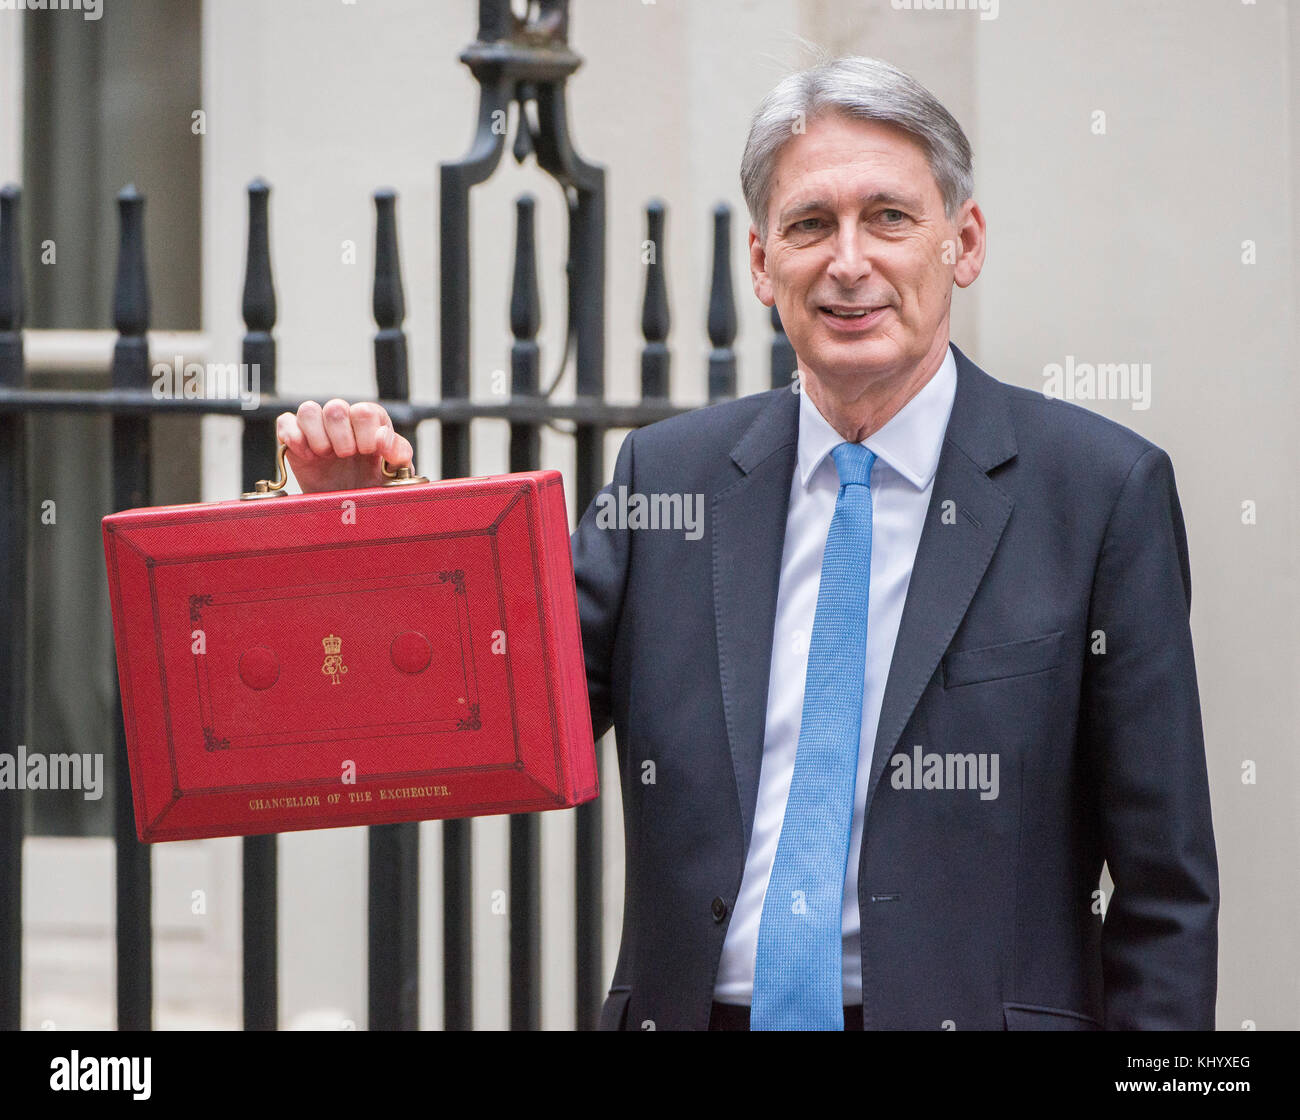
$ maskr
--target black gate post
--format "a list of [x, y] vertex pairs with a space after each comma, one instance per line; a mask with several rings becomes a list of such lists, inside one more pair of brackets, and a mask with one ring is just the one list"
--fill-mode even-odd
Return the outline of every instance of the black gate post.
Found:
[[[517, 103], [515, 153], [519, 160], [534, 151], [538, 165], [561, 185], [569, 208], [568, 306], [569, 336], [576, 336], [576, 396], [593, 404], [604, 401], [604, 336], [605, 196], [604, 169], [580, 158], [568, 134], [565, 83], [582, 61], [568, 46], [569, 0], [538, 0], [524, 17], [515, 15], [508, 0], [479, 0], [479, 38], [459, 55], [480, 85], [478, 117], [471, 149], [461, 161], [440, 165], [442, 400], [469, 398], [470, 277], [469, 260], [469, 191], [492, 175], [503, 153], [511, 103]], [[592, 802], [576, 808], [576, 1024], [579, 1030], [594, 1027], [602, 993], [600, 807]], [[469, 906], [471, 860], [469, 822], [443, 822], [446, 1028], [462, 1029], [470, 1027], [472, 911]], [[576, 504], [580, 510], [588, 505], [603, 482], [603, 424], [582, 420], [575, 422], [577, 461]], [[461, 477], [471, 473], [469, 424], [449, 421], [442, 426], [443, 477]], [[534, 847], [520, 835], [519, 858], [535, 858]], [[535, 110], [536, 123], [529, 119], [528, 106]]]
[[[372, 825], [368, 830], [368, 1030], [418, 1030], [419, 922], [419, 823]], [[399, 259], [394, 190], [382, 190], [375, 192], [376, 227], [373, 312], [378, 328], [374, 341], [377, 394], [380, 400], [409, 400], [410, 390], [406, 340], [402, 325], [405, 309]], [[416, 425], [393, 423], [396, 430], [415, 446]]]
[[[245, 1030], [275, 1031], [278, 1025], [278, 847], [276, 834], [245, 837], [242, 842], [243, 882], [243, 1020]], [[276, 396], [276, 345], [272, 332], [276, 319], [276, 303], [269, 249], [269, 185], [258, 177], [248, 187], [249, 221], [245, 281], [242, 298], [242, 314], [246, 327], [241, 356], [241, 376], [247, 372], [259, 396]], [[244, 420], [241, 448], [243, 490], [252, 491], [259, 479], [273, 479], [276, 475], [275, 417], [257, 417]]]
[[[114, 825], [116, 860], [117, 1025], [119, 1030], [152, 1030], [152, 902], [151, 847], [137, 841], [120, 690], [113, 688], [115, 756], [114, 779]], [[119, 335], [113, 352], [111, 388], [145, 390], [151, 385], [148, 341], [149, 299], [145, 262], [143, 213], [144, 197], [130, 184], [118, 194], [120, 238], [114, 296], [114, 319]], [[113, 507], [115, 511], [150, 505], [151, 469], [150, 414], [144, 413], [113, 414], [112, 423]]]
[[[0, 413], [0, 749], [11, 751], [26, 740], [27, 519], [26, 422], [22, 411]], [[19, 1030], [21, 1025], [22, 928], [21, 919], [24, 796], [21, 790], [0, 791], [0, 1030]], [[23, 283], [18, 225], [19, 188], [7, 184], [0, 192], [0, 389], [22, 389], [26, 383], [22, 336], [23, 314]]]
[[[539, 164], [565, 186], [570, 202], [569, 310], [576, 336], [576, 396], [600, 402], [604, 399], [605, 257], [605, 168], [584, 161], [573, 149], [568, 133], [564, 80], [543, 84], [538, 91], [539, 134], [535, 140]], [[602, 905], [603, 877], [602, 806], [598, 798], [575, 808], [575, 1029], [595, 1029], [603, 996]], [[591, 503], [604, 481], [604, 424], [580, 421], [575, 423], [576, 461], [575, 507], [579, 515]], [[597, 744], [597, 773], [603, 785], [600, 750]]]
[[[510, 1030], [535, 1030], [540, 1029], [541, 983], [540, 920], [541, 839], [539, 813], [520, 813], [510, 817], [510, 884], [508, 900], [509, 930], [510, 994]], [[511, 329], [515, 340], [511, 349], [511, 400], [536, 398], [540, 389], [538, 332], [540, 319], [535, 247], [535, 198], [527, 193], [516, 200], [516, 238], [510, 310]], [[540, 464], [540, 430], [536, 422], [511, 422], [508, 470], [515, 472], [537, 470]]]
[[[511, 98], [511, 84], [499, 63], [490, 79], [481, 78], [477, 130], [469, 151], [461, 161], [443, 163], [440, 168], [440, 271], [441, 397], [444, 402], [469, 399], [470, 279], [469, 254], [469, 192], [472, 186], [489, 178], [500, 159], [504, 142], [504, 123]], [[472, 870], [471, 821], [447, 820], [441, 824], [443, 867], [444, 1028], [448, 1030], [467, 1030], [472, 1028]], [[442, 455], [441, 478], [467, 477], [471, 472], [469, 422], [443, 422], [440, 427]], [[502, 49], [511, 17], [508, 3], [480, 0], [479, 41], [461, 55], [462, 62], [474, 50]]]

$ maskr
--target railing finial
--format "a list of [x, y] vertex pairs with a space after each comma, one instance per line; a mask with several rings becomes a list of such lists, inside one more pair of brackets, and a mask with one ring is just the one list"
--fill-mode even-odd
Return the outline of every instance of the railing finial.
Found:
[[395, 210], [397, 195], [392, 188], [381, 188], [373, 194], [376, 213], [375, 258], [372, 300], [373, 314], [378, 328], [374, 340], [375, 369], [378, 396], [382, 399], [400, 400], [409, 399], [409, 373], [406, 337], [402, 326], [405, 315], [404, 290], [401, 275]]
[[653, 199], [646, 206], [646, 244], [651, 255], [645, 262], [646, 267], [641, 326], [645, 343], [641, 358], [641, 399], [666, 399], [669, 395], [670, 353], [666, 344], [670, 328], [670, 313], [666, 288], [665, 239], [666, 206], [661, 200]]
[[725, 203], [718, 203], [713, 210], [714, 226], [712, 276], [708, 314], [708, 332], [713, 347], [709, 359], [709, 401], [734, 397], [736, 393], [736, 357], [732, 347], [737, 331], [737, 318], [733, 293], [729, 252], [731, 208]]
[[274, 394], [276, 386], [276, 346], [272, 331], [276, 321], [277, 311], [269, 247], [269, 184], [258, 176], [248, 186], [249, 219], [245, 277], [242, 298], [242, 314], [246, 327], [242, 350], [242, 361], [248, 370], [257, 369], [259, 393]]
[[23, 352], [24, 291], [18, 218], [22, 190], [11, 182], [0, 189], [0, 386], [16, 388], [25, 383]]
[[129, 184], [117, 194], [119, 217], [119, 249], [113, 299], [113, 318], [119, 337], [115, 345], [112, 372], [113, 388], [146, 388], [150, 377], [147, 332], [149, 324], [150, 307], [144, 239], [144, 197], [133, 184]]

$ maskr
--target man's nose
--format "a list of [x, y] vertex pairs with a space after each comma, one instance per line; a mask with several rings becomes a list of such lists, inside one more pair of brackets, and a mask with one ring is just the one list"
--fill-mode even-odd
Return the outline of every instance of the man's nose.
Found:
[[857, 222], [842, 224], [837, 232], [833, 246], [833, 258], [828, 269], [829, 274], [844, 290], [853, 290], [861, 280], [870, 275], [872, 268], [867, 247], [867, 239]]

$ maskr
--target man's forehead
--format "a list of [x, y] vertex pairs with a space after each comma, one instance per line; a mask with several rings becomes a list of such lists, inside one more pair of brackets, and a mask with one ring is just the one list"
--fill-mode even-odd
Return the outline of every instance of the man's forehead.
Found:
[[941, 200], [939, 189], [926, 163], [919, 168], [894, 164], [865, 167], [854, 165], [830, 165], [790, 174], [777, 179], [773, 196], [774, 209], [783, 221], [795, 211], [837, 208], [842, 205], [898, 205], [914, 211]]
[[774, 172], [774, 200], [783, 206], [807, 198], [849, 194], [863, 200], [882, 193], [915, 197], [939, 192], [921, 144], [900, 128], [879, 122], [854, 120], [837, 117], [825, 122], [819, 120], [809, 125], [808, 133], [797, 135], [779, 151]]

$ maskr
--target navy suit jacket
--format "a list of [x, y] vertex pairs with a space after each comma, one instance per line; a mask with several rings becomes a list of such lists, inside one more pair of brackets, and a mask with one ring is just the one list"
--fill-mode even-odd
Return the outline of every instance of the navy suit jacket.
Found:
[[[957, 387], [885, 688], [874, 752], [858, 877], [865, 1029], [1214, 1029], [1219, 885], [1189, 615], [1190, 573], [1184, 525], [1169, 455], [1133, 431], [1081, 407], [998, 382], [955, 348]], [[621, 948], [600, 1029], [705, 1029], [727, 924], [741, 883], [756, 807], [779, 573], [798, 435], [798, 395], [783, 387], [702, 409], [632, 431], [623, 442], [607, 494], [703, 494], [702, 536], [664, 529], [600, 527], [594, 500], [571, 537], [594, 734], [615, 728], [624, 817], [626, 876]], [[998, 755], [1000, 795], [987, 800], [971, 789], [900, 789], [886, 763], [920, 745], [925, 752]], [[1115, 884], [1113, 898], [1098, 899], [1103, 860]]]

